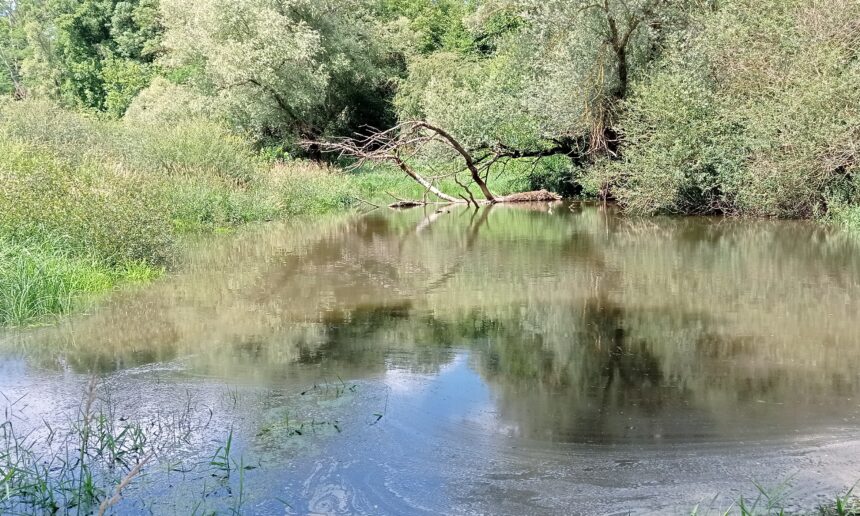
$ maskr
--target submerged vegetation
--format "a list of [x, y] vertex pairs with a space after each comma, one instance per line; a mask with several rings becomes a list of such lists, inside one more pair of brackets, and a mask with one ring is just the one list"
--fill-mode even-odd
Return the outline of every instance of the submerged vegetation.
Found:
[[[247, 496], [246, 477], [263, 465], [263, 456], [250, 463], [248, 442], [237, 445], [231, 421], [239, 418], [215, 413], [211, 407], [199, 406], [190, 393], [177, 409], [159, 409], [152, 413], [128, 407], [114, 398], [109, 383], [93, 376], [83, 391], [81, 403], [67, 414], [43, 414], [41, 421], [33, 425], [26, 422], [30, 412], [27, 394], [13, 400], [0, 393], [0, 510], [4, 514], [111, 514], [131, 511], [184, 514], [243, 514]], [[280, 449], [325, 439], [326, 434], [344, 431], [344, 422], [324, 419], [291, 420], [283, 418], [262, 428], [258, 437], [270, 447], [275, 442]], [[356, 386], [335, 387], [314, 385], [307, 397], [314, 404], [355, 391]], [[154, 500], [138, 485], [157, 486], [165, 495]], [[232, 403], [224, 402], [235, 411], [239, 402], [239, 392], [232, 392]]]

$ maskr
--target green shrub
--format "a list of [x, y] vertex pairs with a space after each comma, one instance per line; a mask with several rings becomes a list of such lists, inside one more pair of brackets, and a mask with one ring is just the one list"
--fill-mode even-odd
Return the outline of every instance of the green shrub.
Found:
[[[42, 169], [42, 163], [16, 164], [20, 175], [35, 177], [40, 174], [56, 175], [56, 167], [66, 167], [60, 175], [79, 182], [85, 179], [113, 192], [128, 189], [133, 210], [163, 215], [174, 222], [174, 227], [181, 230], [198, 230], [272, 218], [273, 213], [270, 205], [256, 205], [259, 195], [263, 164], [246, 141], [214, 122], [196, 118], [178, 120], [171, 123], [138, 123], [101, 119], [94, 116], [70, 112], [44, 102], [29, 101], [0, 104], [0, 132], [7, 142], [25, 146], [26, 150], [19, 153], [20, 157], [52, 163], [50, 170]], [[123, 211], [121, 202], [111, 209]]]
[[119, 144], [111, 151], [120, 163], [135, 171], [184, 177], [214, 177], [230, 181], [240, 186], [252, 183], [259, 173], [261, 163], [254, 155], [248, 143], [219, 124], [201, 119], [183, 121], [167, 125], [140, 125], [122, 124], [118, 132]]
[[93, 159], [133, 172], [188, 177], [209, 176], [220, 177], [241, 184], [252, 181], [259, 171], [261, 161], [256, 158], [250, 144], [218, 123], [200, 118], [191, 118], [159, 123], [146, 123], [129, 120], [118, 121], [100, 118], [95, 115], [68, 111], [46, 102], [28, 101], [0, 103], [0, 134], [9, 139], [42, 146], [48, 151], [76, 165]]
[[612, 193], [630, 210], [640, 212], [727, 212], [761, 216], [806, 217], [828, 211], [832, 191], [844, 192], [857, 203], [855, 176], [860, 169], [860, 41], [856, 37], [860, 15], [860, 4], [849, 0], [765, 0], [730, 0], [698, 20], [690, 34], [677, 43], [662, 64], [635, 85], [620, 122], [625, 136], [622, 161], [600, 168], [595, 181], [609, 183]]
[[166, 263], [171, 253], [174, 237], [167, 214], [168, 206], [163, 197], [144, 180], [123, 174], [94, 162], [82, 162], [73, 165], [39, 147], [5, 140], [0, 143], [0, 206], [4, 207], [0, 215], [0, 233], [19, 241], [35, 239], [59, 244], [64, 248], [85, 255], [97, 256], [110, 265], [132, 261], [143, 261], [156, 265]]
[[208, 229], [235, 226], [252, 222], [275, 220], [280, 214], [277, 205], [265, 191], [259, 186], [239, 188], [229, 182], [203, 178], [187, 177], [171, 181], [165, 193], [170, 202], [173, 225], [180, 233], [204, 231]]
[[654, 73], [648, 81], [639, 85], [627, 105], [624, 121], [625, 131], [624, 161], [608, 164], [601, 172], [600, 182], [611, 185], [616, 198], [631, 211], [642, 213], [672, 212], [679, 213], [734, 211], [739, 176], [744, 172], [746, 154], [743, 126], [723, 117], [720, 101], [705, 77], [675, 63]]
[[838, 201], [830, 201], [828, 216], [829, 221], [841, 227], [855, 231], [860, 231], [860, 201], [850, 204]]

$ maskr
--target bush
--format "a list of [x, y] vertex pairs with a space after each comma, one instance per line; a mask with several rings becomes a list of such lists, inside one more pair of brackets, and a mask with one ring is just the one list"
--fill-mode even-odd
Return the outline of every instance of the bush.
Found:
[[[94, 211], [104, 210], [119, 221], [129, 221], [124, 212], [151, 214], [171, 221], [178, 230], [199, 230], [271, 218], [271, 209], [266, 206], [253, 206], [257, 199], [262, 165], [246, 142], [217, 123], [201, 119], [191, 119], [161, 124], [106, 120], [89, 115], [70, 112], [43, 102], [15, 102], [0, 106], [0, 132], [8, 145], [18, 145], [18, 157], [29, 163], [7, 163], [3, 169], [22, 177], [52, 176], [57, 192], [51, 195], [64, 198], [70, 188], [59, 183], [72, 182], [89, 197], [68, 202], [83, 205], [90, 202], [101, 193], [110, 192], [114, 197], [125, 195], [128, 199], [106, 198], [92, 204]], [[165, 253], [153, 253], [154, 262], [163, 261]], [[41, 202], [40, 198], [24, 205]], [[97, 183], [100, 188], [89, 188]]]
[[130, 261], [143, 261], [155, 265], [164, 264], [170, 256], [174, 238], [169, 217], [169, 207], [164, 198], [144, 180], [123, 174], [95, 162], [83, 161], [73, 165], [51, 154], [41, 147], [4, 140], [0, 144], [0, 206], [4, 206], [0, 216], [0, 233], [18, 241], [31, 240], [51, 242], [76, 253], [95, 256], [112, 266]]
[[603, 167], [595, 180], [610, 183], [612, 193], [632, 212], [727, 212], [760, 216], [805, 217], [826, 212], [834, 202], [859, 203], [856, 175], [860, 168], [860, 41], [855, 37], [860, 26], [860, 4], [847, 0], [790, 0], [731, 0], [702, 18], [655, 71], [637, 83], [620, 122], [624, 132], [623, 161]]
[[262, 194], [260, 164], [245, 143], [216, 124], [192, 119], [168, 126], [138, 125], [69, 112], [39, 101], [0, 104], [0, 243], [3, 247], [0, 259], [0, 325], [20, 324], [51, 314], [67, 313], [84, 294], [102, 292], [122, 282], [152, 278], [164, 266], [169, 265], [182, 234], [275, 217], [277, 208]]
[[706, 78], [699, 74], [691, 74], [689, 69], [680, 70], [678, 64], [670, 64], [663, 70], [656, 71], [647, 82], [639, 85], [627, 105], [624, 121], [625, 133], [624, 161], [608, 164], [598, 181], [614, 186], [613, 194], [631, 211], [639, 213], [671, 212], [676, 213], [718, 212], [734, 211], [736, 205], [737, 185], [745, 165], [746, 155], [743, 126], [723, 117], [719, 99]]

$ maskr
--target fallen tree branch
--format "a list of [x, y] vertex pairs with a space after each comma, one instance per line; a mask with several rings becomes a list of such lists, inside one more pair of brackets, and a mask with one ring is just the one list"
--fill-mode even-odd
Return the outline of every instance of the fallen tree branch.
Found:
[[495, 202], [495, 197], [490, 191], [484, 180], [482, 179], [472, 156], [456, 139], [443, 129], [426, 122], [416, 122], [414, 128], [425, 128], [435, 133], [444, 139], [463, 158], [474, 182], [478, 185], [487, 200], [491, 202]]
[[559, 201], [563, 198], [557, 194], [541, 189], [542, 190], [511, 194], [498, 199], [498, 202], [510, 203], [527, 202], [550, 202]]
[[[394, 164], [406, 175], [421, 185], [428, 192], [449, 203], [465, 203], [477, 206], [482, 203], [509, 202], [519, 202], [520, 197], [510, 196], [499, 197], [492, 193], [487, 183], [491, 167], [500, 161], [504, 164], [513, 159], [534, 158], [535, 162], [545, 156], [562, 154], [578, 158], [583, 154], [576, 141], [567, 139], [551, 140], [557, 145], [547, 149], [514, 149], [500, 143], [492, 147], [482, 147], [477, 151], [468, 149], [450, 133], [444, 129], [425, 121], [407, 121], [389, 129], [351, 138], [342, 138], [328, 142], [308, 141], [302, 144], [306, 146], [315, 145], [324, 152], [337, 154], [341, 159], [346, 157], [356, 160], [349, 168], [356, 169], [368, 162], [385, 162]], [[421, 149], [432, 144], [448, 146], [466, 167], [448, 174], [437, 174], [432, 181], [418, 173], [409, 163], [409, 159], [420, 153]], [[465, 194], [458, 194], [459, 198], [442, 191], [433, 183], [443, 177], [451, 177]], [[470, 182], [476, 184], [485, 199], [479, 202], [470, 191], [469, 184], [461, 181], [457, 174], [466, 170], [469, 174]], [[518, 195], [527, 197], [531, 200], [556, 200], [561, 198], [544, 190], [539, 192], [528, 192]], [[420, 205], [418, 201], [409, 201], [410, 206]], [[399, 206], [408, 201], [399, 199]], [[483, 153], [476, 159], [475, 152]]]

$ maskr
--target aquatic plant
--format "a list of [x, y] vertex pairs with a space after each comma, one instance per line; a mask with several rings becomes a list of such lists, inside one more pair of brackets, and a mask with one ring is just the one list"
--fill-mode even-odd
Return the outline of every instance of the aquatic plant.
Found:
[[139, 423], [114, 421], [104, 408], [97, 407], [97, 381], [94, 377], [88, 385], [85, 400], [74, 418], [63, 428], [51, 427], [47, 422], [41, 430], [22, 433], [16, 427], [14, 413], [15, 405], [23, 399], [7, 400], [6, 418], [0, 426], [0, 510], [6, 513], [33, 512], [75, 512], [79, 514], [94, 512], [101, 514], [117, 503], [122, 492], [154, 456], [157, 446]]
[[[0, 514], [52, 513], [104, 515], [122, 503], [128, 490], [134, 490], [138, 479], [180, 471], [200, 477], [218, 479], [214, 492], [205, 486], [198, 507], [206, 507], [205, 498], [214, 493], [221, 502], [229, 503], [233, 514], [239, 514], [245, 501], [245, 472], [257, 468], [245, 463], [244, 458], [234, 456], [231, 430], [225, 443], [217, 449], [210, 461], [196, 461], [193, 457], [177, 458], [177, 451], [188, 443], [192, 436], [206, 430], [211, 421], [211, 412], [199, 412], [189, 403], [178, 413], [157, 413], [144, 421], [118, 416], [108, 386], [93, 376], [86, 386], [82, 403], [65, 424], [31, 423], [22, 431], [19, 426], [28, 422], [24, 409], [26, 395], [16, 399], [6, 398], [4, 417], [0, 422]], [[135, 496], [133, 503], [146, 505], [153, 501], [146, 498], [144, 489], [144, 497]], [[235, 479], [230, 477], [233, 471], [238, 473]]]

